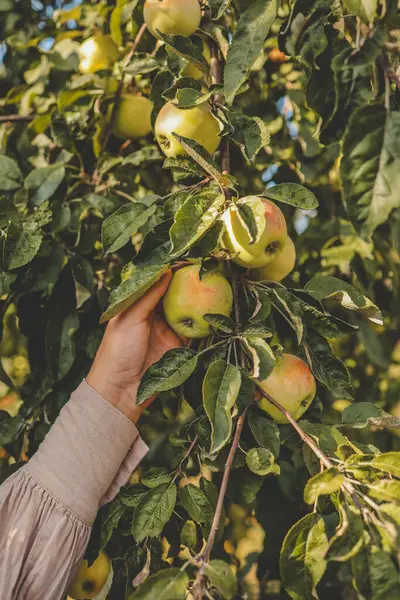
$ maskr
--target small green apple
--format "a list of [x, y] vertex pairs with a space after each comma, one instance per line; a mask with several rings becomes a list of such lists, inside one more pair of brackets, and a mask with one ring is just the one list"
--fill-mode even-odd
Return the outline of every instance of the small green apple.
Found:
[[[280, 209], [271, 201], [254, 196], [249, 196], [239, 200], [238, 205], [232, 205], [225, 211], [223, 218], [226, 228], [222, 241], [223, 245], [232, 255], [232, 260], [245, 268], [253, 268], [262, 267], [274, 260], [285, 246], [288, 237], [285, 217]], [[260, 237], [256, 242], [252, 242], [249, 232], [240, 215], [238, 207], [247, 205], [252, 206], [258, 214], [258, 219], [263, 219], [264, 229]]]
[[73, 580], [68, 593], [74, 600], [85, 600], [95, 598], [100, 592], [106, 583], [111, 570], [111, 564], [109, 559], [105, 553], [102, 550], [99, 555], [92, 565], [89, 568], [87, 560], [82, 560]]
[[296, 253], [295, 246], [291, 238], [288, 236], [285, 244], [282, 250], [272, 262], [263, 267], [256, 269], [252, 269], [249, 274], [249, 278], [254, 281], [272, 281], [279, 282], [292, 272], [295, 265], [296, 257]]
[[216, 151], [220, 143], [221, 139], [219, 135], [220, 131], [219, 123], [211, 112], [210, 106], [206, 103], [190, 109], [179, 109], [171, 102], [167, 102], [163, 107], [158, 114], [154, 128], [156, 138], [165, 155], [169, 157], [174, 157], [185, 154], [183, 147], [172, 134], [174, 133], [194, 140], [206, 148], [211, 155]]
[[206, 314], [221, 314], [229, 317], [232, 310], [233, 302], [233, 294], [231, 286], [225, 277], [219, 272], [208, 273], [200, 280], [199, 275], [200, 265], [189, 265], [178, 270], [174, 274], [163, 302], [165, 318], [170, 325], [178, 335], [190, 338], [203, 338], [209, 336], [211, 332], [210, 324], [202, 318]]
[[[289, 412], [295, 420], [298, 420], [308, 408], [315, 397], [316, 391], [316, 384], [315, 379], [309, 367], [303, 360], [296, 356], [288, 354], [283, 354], [276, 359], [275, 367], [268, 378], [259, 383], [265, 392], [266, 392]], [[259, 402], [258, 406], [272, 417], [278, 423], [283, 424], [289, 422], [283, 414], [265, 398], [263, 396]]]
[[79, 55], [80, 59], [79, 68], [81, 72], [85, 74], [90, 73], [105, 69], [110, 69], [119, 56], [118, 48], [113, 41], [110, 35], [105, 35], [98, 33], [82, 43], [79, 49]]
[[[204, 79], [205, 75], [198, 67], [196, 67], [193, 63], [189, 62], [184, 68], [181, 74], [186, 77], [190, 77], [194, 79], [199, 80]], [[195, 41], [199, 40], [199, 42], [201, 45], [201, 50], [204, 57], [210, 65], [211, 59], [211, 53], [210, 46], [206, 39], [202, 36], [195, 36], [196, 40]]]
[[144, 20], [148, 28], [153, 35], [157, 37], [157, 30], [164, 34], [182, 35], [189, 37], [196, 31], [200, 24], [201, 18], [201, 9], [198, 0], [146, 0], [143, 9]]
[[148, 135], [151, 130], [151, 114], [153, 107], [152, 102], [145, 97], [131, 94], [123, 94], [121, 98], [115, 113], [112, 126], [112, 132], [118, 137], [123, 140], [134, 139], [139, 139]]

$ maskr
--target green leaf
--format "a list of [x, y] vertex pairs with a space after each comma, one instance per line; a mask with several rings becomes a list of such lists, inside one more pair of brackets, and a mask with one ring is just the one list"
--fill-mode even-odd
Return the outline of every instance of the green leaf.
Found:
[[206, 322], [210, 323], [215, 330], [225, 332], [223, 333], [229, 334], [233, 333], [235, 329], [235, 324], [231, 318], [221, 314], [206, 314], [202, 316]]
[[257, 117], [249, 117], [241, 113], [235, 112], [231, 112], [229, 117], [234, 130], [231, 136], [232, 140], [239, 146], [245, 158], [250, 162], [254, 162], [260, 150], [269, 144], [270, 140], [270, 134], [267, 126], [261, 118]]
[[171, 483], [164, 483], [150, 490], [142, 497], [135, 511], [132, 524], [132, 534], [137, 543], [148, 537], [156, 537], [161, 533], [165, 525], [169, 520], [176, 503], [177, 491], [175, 484]]
[[129, 598], [129, 600], [160, 600], [184, 600], [186, 596], [186, 591], [189, 581], [188, 575], [183, 571], [178, 568], [169, 568], [158, 572], [147, 579]]
[[123, 35], [121, 29], [121, 25], [122, 17], [125, 5], [127, 4], [128, 0], [116, 0], [116, 4], [114, 9], [112, 10], [110, 18], [110, 31], [112, 39], [117, 46], [122, 46], [123, 42]]
[[163, 34], [159, 31], [156, 31], [160, 37], [174, 53], [192, 63], [206, 75], [209, 73], [210, 67], [201, 50], [187, 37], [180, 35], [169, 35]]
[[246, 349], [251, 356], [253, 368], [252, 371], [252, 377], [260, 381], [265, 380], [271, 373], [275, 365], [275, 357], [268, 343], [260, 337], [254, 337], [247, 338], [242, 338]]
[[7, 229], [3, 247], [3, 258], [5, 269], [15, 269], [23, 266], [29, 263], [36, 255], [41, 247], [43, 236], [42, 231], [29, 231], [11, 223]]
[[316, 596], [316, 588], [326, 569], [325, 555], [329, 544], [325, 529], [324, 521], [321, 516], [315, 513], [311, 513], [299, 520], [288, 532], [283, 543], [280, 558], [280, 569], [282, 581], [285, 589], [293, 600], [314, 600]]
[[369, 462], [370, 466], [380, 470], [391, 475], [395, 477], [400, 478], [400, 452], [386, 452], [378, 455], [374, 457], [370, 463]]
[[400, 589], [398, 569], [396, 568], [390, 555], [386, 552], [376, 546], [372, 546], [369, 556], [369, 574], [372, 591], [371, 600], [397, 600], [400, 596]]
[[263, 290], [259, 289], [252, 290], [252, 294], [255, 299], [255, 304], [253, 312], [249, 319], [250, 323], [261, 323], [265, 321], [270, 314], [272, 307], [271, 300], [267, 292]]
[[277, 15], [278, 5], [277, 0], [256, 0], [241, 14], [229, 48], [224, 73], [224, 83], [225, 95], [227, 102], [231, 105], [240, 87], [244, 83], [251, 68], [263, 49], [265, 40], [274, 21]]
[[346, 8], [348, 12], [354, 14], [360, 18], [364, 22], [368, 24], [372, 23], [375, 19], [378, 5], [378, 0], [343, 0], [344, 7]]
[[165, 468], [159, 467], [153, 467], [146, 472], [141, 478], [141, 482], [147, 487], [152, 488], [156, 487], [161, 484], [170, 482], [171, 478], [168, 472]]
[[370, 301], [367, 297], [362, 294], [351, 285], [335, 277], [329, 276], [316, 276], [307, 282], [304, 289], [317, 300], [321, 301], [326, 300], [337, 302], [345, 309], [358, 313], [375, 323], [381, 325], [383, 324], [383, 318], [381, 313], [377, 306]]
[[263, 415], [257, 410], [251, 407], [248, 413], [248, 423], [252, 433], [257, 443], [261, 446], [270, 450], [276, 458], [279, 456], [280, 448], [280, 434], [278, 426], [274, 422]]
[[56, 311], [47, 322], [45, 338], [46, 344], [46, 359], [53, 372], [56, 381], [61, 380], [70, 370], [75, 360], [76, 354], [76, 346], [75, 335], [79, 327], [79, 321], [77, 313], [75, 311], [65, 316], [61, 315]]
[[258, 448], [254, 448], [250, 449], [246, 456], [246, 463], [248, 467], [251, 471], [257, 475], [261, 476], [265, 476], [269, 474], [279, 475], [280, 471], [279, 465], [275, 463], [274, 455], [269, 449], [262, 447]]
[[310, 331], [307, 333], [306, 344], [307, 351], [306, 356], [310, 362], [310, 366], [315, 377], [324, 385], [329, 389], [335, 398], [353, 400], [354, 398], [354, 390], [351, 384], [351, 378], [346, 366], [339, 358], [335, 357], [327, 340], [315, 332]]
[[188, 547], [190, 550], [195, 551], [198, 543], [197, 527], [194, 521], [188, 520], [184, 524], [181, 531], [180, 537], [180, 541], [181, 545]]
[[19, 189], [22, 185], [23, 177], [18, 165], [16, 161], [7, 156], [0, 154], [0, 191], [11, 191]]
[[231, 0], [207, 0], [207, 2], [211, 10], [212, 17], [214, 20], [218, 20], [224, 13], [230, 5], [231, 4]]
[[190, 483], [181, 489], [179, 493], [180, 501], [183, 506], [193, 520], [199, 523], [211, 522], [213, 518], [214, 512], [212, 507], [206, 495], [201, 489]]
[[261, 196], [274, 201], [282, 202], [301, 209], [308, 210], [317, 208], [319, 204], [315, 195], [308, 189], [301, 185], [293, 183], [287, 183], [283, 184], [279, 184], [265, 190]]
[[155, 212], [157, 208], [156, 202], [148, 207], [140, 202], [132, 202], [121, 207], [111, 215], [104, 220], [102, 226], [102, 241], [104, 250], [104, 254], [109, 254], [118, 250], [122, 247], [129, 241], [133, 234], [137, 232], [149, 219]]
[[19, 415], [12, 417], [5, 411], [0, 410], [0, 447], [3, 447], [9, 444], [13, 441], [17, 439], [22, 432], [24, 428], [25, 424], [23, 418]]
[[387, 479], [389, 480], [381, 480], [376, 482], [368, 487], [368, 493], [371, 497], [388, 502], [400, 502], [400, 481]]
[[237, 213], [242, 225], [246, 228], [248, 234], [251, 242], [258, 242], [265, 229], [266, 224], [265, 215], [265, 208], [260, 198], [256, 196], [242, 198], [236, 205], [238, 213]]
[[364, 541], [363, 537], [364, 529], [364, 523], [360, 513], [356, 508], [349, 503], [339, 505], [340, 519], [340, 523], [333, 538], [330, 541], [330, 545], [327, 557], [329, 561], [345, 562], [354, 557], [362, 548]]
[[131, 276], [120, 284], [117, 288], [113, 290], [110, 296], [110, 303], [108, 308], [103, 314], [101, 318], [101, 323], [106, 322], [114, 316], [125, 310], [146, 293], [169, 269], [169, 265], [155, 262], [155, 264], [151, 264], [151, 258], [137, 263]]
[[227, 363], [223, 360], [216, 360], [211, 364], [206, 373], [203, 384], [203, 402], [205, 410], [211, 424], [212, 432], [210, 453], [216, 453], [226, 444], [230, 437], [232, 428], [232, 423], [231, 410], [235, 403], [240, 389], [241, 381], [241, 374], [238, 368], [233, 365]]
[[214, 160], [207, 150], [200, 144], [194, 140], [179, 135], [173, 132], [173, 135], [179, 142], [190, 157], [194, 160], [217, 182], [221, 185], [226, 185], [229, 180], [228, 176], [223, 175], [219, 168], [218, 164]]
[[218, 217], [219, 211], [225, 201], [224, 195], [209, 191], [205, 191], [201, 193], [191, 195], [183, 204], [176, 214], [174, 223], [170, 231], [170, 237], [172, 245], [172, 256], [176, 257], [184, 252], [192, 245], [200, 239], [212, 226]]
[[400, 163], [400, 152], [397, 144], [400, 133], [400, 112], [387, 112], [382, 104], [372, 104], [361, 108], [352, 115], [343, 141], [343, 155], [340, 168], [344, 199], [353, 222], [359, 226], [361, 233], [368, 237], [372, 235], [375, 229], [387, 220], [392, 210], [399, 206], [397, 186]]
[[32, 204], [37, 206], [46, 200], [50, 199], [58, 188], [65, 177], [65, 166], [61, 163], [56, 163], [53, 165], [35, 169], [29, 173], [24, 182], [25, 189], [26, 189], [34, 193], [30, 200]]
[[342, 424], [350, 426], [357, 429], [363, 428], [369, 425], [372, 425], [380, 427], [400, 429], [400, 418], [392, 416], [376, 405], [368, 402], [356, 402], [346, 408], [342, 414]]
[[170, 350], [163, 355], [161, 359], [149, 367], [141, 379], [137, 394], [137, 404], [141, 404], [153, 395], [160, 392], [170, 390], [179, 386], [187, 380], [194, 371], [196, 367], [198, 359], [198, 354], [194, 351], [188, 348], [182, 347]]
[[133, 76], [146, 74], [154, 71], [160, 69], [160, 61], [155, 57], [150, 54], [143, 52], [135, 52], [129, 63], [125, 69], [125, 72], [130, 75]]
[[233, 572], [227, 563], [221, 560], [216, 559], [208, 562], [205, 568], [205, 573], [212, 586], [215, 587], [225, 600], [232, 600], [236, 594], [237, 586], [236, 578]]
[[101, 519], [101, 534], [100, 539], [99, 550], [103, 550], [111, 538], [113, 531], [117, 528], [119, 523], [127, 508], [126, 506], [122, 504], [120, 500], [117, 499], [106, 505], [107, 513]]
[[339, 472], [336, 468], [325, 469], [323, 472], [317, 474], [307, 481], [304, 491], [304, 501], [308, 504], [313, 504], [318, 499], [320, 495], [329, 495], [341, 489], [345, 479], [344, 474]]

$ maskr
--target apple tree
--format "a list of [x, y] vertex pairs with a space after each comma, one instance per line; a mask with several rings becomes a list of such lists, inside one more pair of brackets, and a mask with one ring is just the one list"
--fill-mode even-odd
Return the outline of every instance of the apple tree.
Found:
[[[135, 600], [223, 599], [388, 600], [399, 598], [400, 482], [400, 194], [400, 17], [396, 0], [87, 0], [65, 3], [60, 0], [0, 0], [0, 26], [2, 35], [0, 149], [1, 308], [2, 312], [0, 434], [2, 480], [22, 465], [35, 452], [66, 401], [88, 371], [109, 320], [135, 302], [171, 268], [173, 280], [164, 302], [165, 318], [186, 341], [147, 370], [140, 384], [138, 402], [159, 394], [141, 421], [140, 430], [151, 451], [128, 484], [98, 515], [86, 556], [91, 563], [103, 549], [112, 560], [113, 575], [101, 597]], [[10, 411], [10, 397], [19, 405]]]

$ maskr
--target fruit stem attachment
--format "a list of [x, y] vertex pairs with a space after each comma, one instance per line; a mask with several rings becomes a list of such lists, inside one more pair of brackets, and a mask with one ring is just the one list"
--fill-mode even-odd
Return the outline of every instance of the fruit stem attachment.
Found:
[[[138, 47], [147, 28], [147, 24], [143, 23], [138, 32], [133, 42], [130, 50], [126, 55], [122, 63], [122, 67], [121, 76], [115, 96], [110, 118], [105, 129], [104, 136], [101, 145], [99, 156], [102, 154], [108, 142], [112, 129], [112, 125], [115, 114], [118, 107], [124, 84], [125, 76], [125, 70]], [[96, 169], [93, 175], [93, 180], [96, 181], [98, 177], [98, 170]]]

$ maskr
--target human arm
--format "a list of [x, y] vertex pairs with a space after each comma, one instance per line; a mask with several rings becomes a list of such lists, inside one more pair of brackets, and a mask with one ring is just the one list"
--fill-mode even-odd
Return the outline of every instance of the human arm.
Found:
[[139, 436], [135, 425], [144, 409], [136, 406], [136, 393], [142, 373], [167, 350], [180, 345], [180, 340], [155, 312], [156, 306], [169, 284], [171, 274], [167, 275], [130, 309], [113, 319], [109, 324], [87, 380], [74, 392], [37, 452], [26, 465], [6, 481], [0, 488], [0, 596], [3, 600], [57, 600], [62, 598], [70, 580], [85, 551], [90, 534], [91, 525], [100, 506], [113, 498], [146, 453], [147, 448]]

